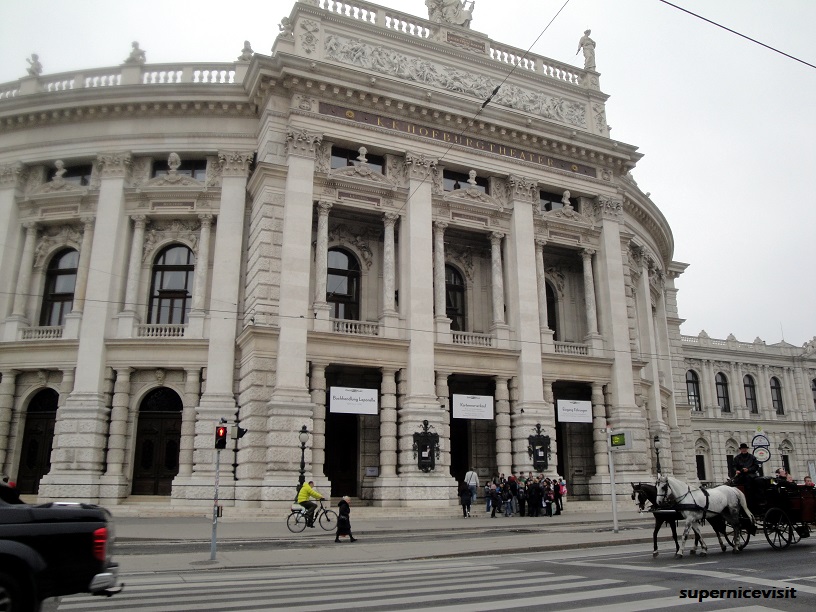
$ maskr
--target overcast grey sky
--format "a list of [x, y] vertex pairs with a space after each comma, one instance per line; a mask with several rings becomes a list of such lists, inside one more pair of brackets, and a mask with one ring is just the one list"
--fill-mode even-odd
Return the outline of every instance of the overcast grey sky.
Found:
[[[675, 239], [674, 259], [691, 265], [677, 282], [683, 334], [696, 335], [704, 328], [711, 337], [724, 338], [731, 332], [742, 342], [760, 337], [769, 344], [784, 340], [798, 346], [816, 335], [816, 239], [816, 198], [814, 192], [816, 117], [816, 70], [749, 42], [655, 0], [571, 0], [531, 52], [583, 67], [583, 58], [574, 54], [583, 31], [591, 27], [603, 91], [611, 96], [606, 107], [612, 138], [638, 146], [645, 155], [632, 174], [669, 220]], [[0, 0], [0, 84], [26, 75], [26, 57], [38, 52], [46, 74], [117, 65], [127, 57], [133, 39], [140, 42], [149, 63], [233, 61], [247, 38], [257, 53], [270, 54], [281, 17], [290, 14], [293, 0], [245, 0], [233, 4], [210, 0], [186, 3], [151, 0], [132, 2], [104, 0]], [[815, 0], [672, 0], [676, 4], [816, 65], [813, 27], [816, 22]], [[472, 28], [502, 43], [527, 50], [566, 0], [477, 0]], [[427, 18], [424, 0], [380, 0], [377, 4]]]

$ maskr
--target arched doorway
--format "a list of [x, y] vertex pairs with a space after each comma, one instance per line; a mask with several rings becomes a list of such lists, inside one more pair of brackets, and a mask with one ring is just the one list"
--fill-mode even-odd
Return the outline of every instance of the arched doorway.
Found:
[[42, 477], [50, 471], [50, 461], [59, 395], [55, 390], [47, 388], [40, 391], [31, 399], [27, 411], [17, 479], [17, 486], [22, 494], [36, 494]]
[[182, 414], [182, 400], [176, 392], [166, 387], [159, 387], [148, 393], [141, 402], [139, 411], [133, 474], [132, 495], [170, 495], [174, 477], [178, 474], [178, 467]]

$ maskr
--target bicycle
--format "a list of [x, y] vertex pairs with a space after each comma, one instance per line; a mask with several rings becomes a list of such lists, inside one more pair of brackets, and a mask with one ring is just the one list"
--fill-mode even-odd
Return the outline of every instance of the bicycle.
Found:
[[[334, 510], [324, 507], [323, 503], [324, 499], [318, 500], [319, 508], [315, 509], [314, 520], [319, 523], [320, 527], [327, 532], [335, 529], [338, 521], [338, 515]], [[291, 511], [287, 518], [287, 526], [290, 531], [294, 533], [302, 532], [307, 527], [306, 508], [296, 503], [291, 506]]]

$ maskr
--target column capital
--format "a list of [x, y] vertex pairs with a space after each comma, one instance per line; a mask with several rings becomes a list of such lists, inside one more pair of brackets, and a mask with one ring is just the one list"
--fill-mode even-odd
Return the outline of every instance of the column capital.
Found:
[[39, 230], [39, 224], [38, 222], [29, 220], [30, 221], [24, 221], [22, 224], [23, 228], [25, 228], [28, 232], [32, 232], [33, 230], [35, 233], [38, 228]]
[[298, 155], [302, 157], [314, 158], [317, 149], [321, 143], [323, 138], [323, 134], [310, 132], [303, 128], [288, 128], [286, 136], [287, 155]]
[[502, 232], [491, 232], [490, 237], [491, 244], [495, 245], [500, 243], [501, 241], [505, 236], [506, 235]]
[[95, 223], [96, 219], [95, 215], [81, 215], [81, 221], [85, 227], [85, 229], [92, 229]]
[[586, 260], [591, 258], [596, 252], [595, 250], [586, 248], [581, 250], [581, 254], [583, 259]]
[[203, 226], [207, 226], [211, 225], [214, 217], [213, 213], [198, 213], [198, 218]]
[[544, 249], [542, 248], [548, 244], [548, 243], [547, 239], [540, 238], [536, 238], [535, 240], [535, 244], [538, 249]]
[[444, 231], [448, 226], [449, 224], [445, 221], [440, 220], [436, 220], [434, 221], [433, 222], [433, 226], [437, 232], [441, 232], [444, 233]]
[[420, 180], [433, 173], [437, 166], [438, 160], [427, 157], [423, 154], [418, 154], [410, 152], [405, 152], [405, 166], [408, 171], [409, 178]]
[[132, 157], [130, 153], [106, 153], [97, 155], [97, 167], [101, 178], [124, 178], [130, 169], [132, 162]]
[[218, 153], [219, 162], [221, 167], [222, 176], [227, 177], [246, 177], [249, 171], [249, 167], [254, 158], [254, 152], [226, 151], [222, 151]]
[[604, 197], [598, 197], [593, 205], [595, 217], [598, 219], [605, 219], [620, 220], [623, 213], [623, 205], [622, 201]]
[[393, 212], [387, 212], [383, 214], [383, 221], [386, 227], [394, 225], [399, 218], [400, 214]]
[[333, 206], [333, 203], [325, 200], [320, 200], [317, 205], [318, 209], [318, 213], [321, 215], [328, 215], [330, 210]]
[[538, 187], [538, 182], [534, 179], [518, 175], [512, 174], [507, 177], [507, 183], [510, 188], [511, 199], [519, 201], [532, 202], [537, 198], [534, 198]]
[[16, 187], [18, 182], [23, 176], [23, 166], [20, 162], [8, 165], [0, 165], [0, 188], [12, 188]]

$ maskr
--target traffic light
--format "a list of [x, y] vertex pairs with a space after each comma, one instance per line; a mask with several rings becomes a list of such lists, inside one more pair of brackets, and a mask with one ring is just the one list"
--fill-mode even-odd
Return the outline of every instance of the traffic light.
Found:
[[226, 445], [228, 432], [228, 428], [224, 425], [217, 425], [215, 432], [215, 449], [225, 449]]

